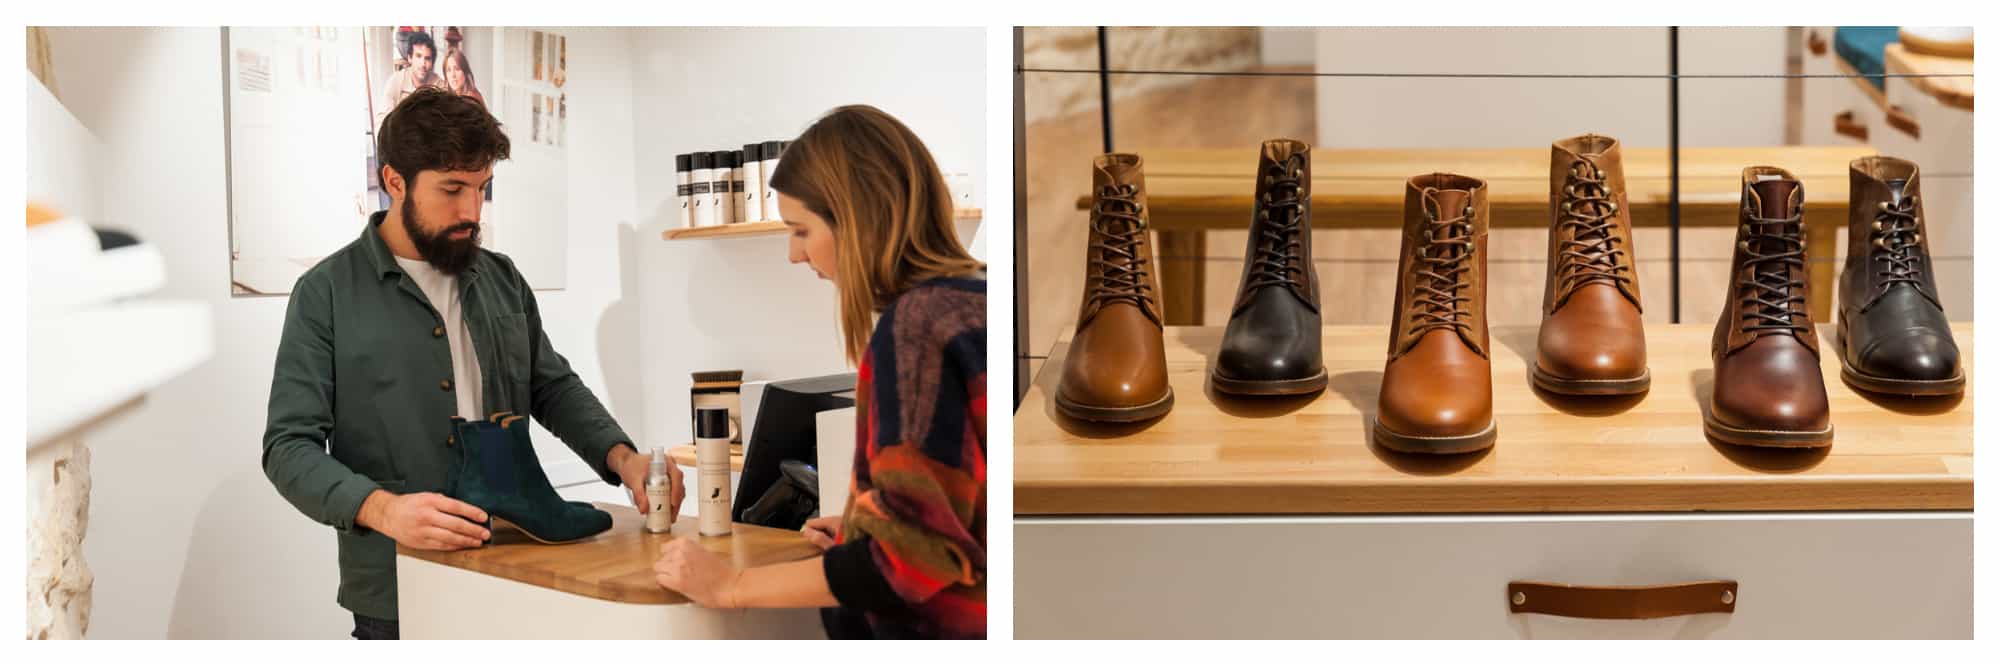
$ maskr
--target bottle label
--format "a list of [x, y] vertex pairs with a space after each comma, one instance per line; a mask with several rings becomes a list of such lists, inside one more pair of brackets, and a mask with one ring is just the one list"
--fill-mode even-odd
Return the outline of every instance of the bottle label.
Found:
[[708, 194], [711, 190], [711, 183], [707, 182], [691, 183], [689, 193], [692, 194]]

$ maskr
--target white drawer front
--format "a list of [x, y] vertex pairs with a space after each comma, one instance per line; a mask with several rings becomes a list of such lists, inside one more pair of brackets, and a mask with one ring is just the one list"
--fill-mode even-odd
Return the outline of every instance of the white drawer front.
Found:
[[[1969, 512], [1944, 513], [1513, 516], [1089, 519], [1019, 519], [1015, 526], [1016, 636], [1023, 638], [1971, 638], [1972, 634], [1972, 520]], [[1512, 580], [1590, 585], [1654, 585], [1709, 579], [1739, 581], [1737, 612], [1645, 620], [1592, 620], [1509, 613], [1504, 587]]]

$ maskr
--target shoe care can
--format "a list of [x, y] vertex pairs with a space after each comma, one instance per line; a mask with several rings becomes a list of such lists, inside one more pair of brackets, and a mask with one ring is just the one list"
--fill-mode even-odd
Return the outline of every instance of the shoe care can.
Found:
[[650, 461], [648, 475], [644, 485], [649, 506], [644, 525], [646, 531], [654, 533], [666, 533], [671, 530], [675, 517], [672, 507], [672, 478], [667, 468], [668, 462], [664, 449], [655, 448]]
[[730, 534], [732, 528], [729, 429], [728, 409], [720, 407], [704, 407], [696, 409], [695, 424], [699, 533], [704, 536], [717, 536]]

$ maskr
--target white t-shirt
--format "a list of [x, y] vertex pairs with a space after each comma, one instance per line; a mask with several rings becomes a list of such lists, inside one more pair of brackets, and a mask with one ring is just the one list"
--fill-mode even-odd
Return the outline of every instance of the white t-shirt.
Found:
[[470, 334], [464, 324], [457, 276], [444, 274], [424, 261], [395, 257], [396, 261], [419, 288], [443, 318], [452, 364], [458, 416], [473, 421], [484, 419], [481, 371]]

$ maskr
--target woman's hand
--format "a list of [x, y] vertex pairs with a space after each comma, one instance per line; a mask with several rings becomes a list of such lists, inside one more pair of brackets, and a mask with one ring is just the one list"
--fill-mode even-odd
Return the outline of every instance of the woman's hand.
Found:
[[660, 556], [653, 566], [657, 583], [666, 589], [679, 592], [703, 607], [712, 608], [731, 608], [736, 606], [738, 596], [736, 588], [742, 574], [740, 570], [703, 548], [691, 538], [676, 538], [663, 545]]
[[807, 540], [823, 551], [828, 550], [839, 542], [842, 519], [840, 515], [816, 517], [807, 521], [801, 530]]

